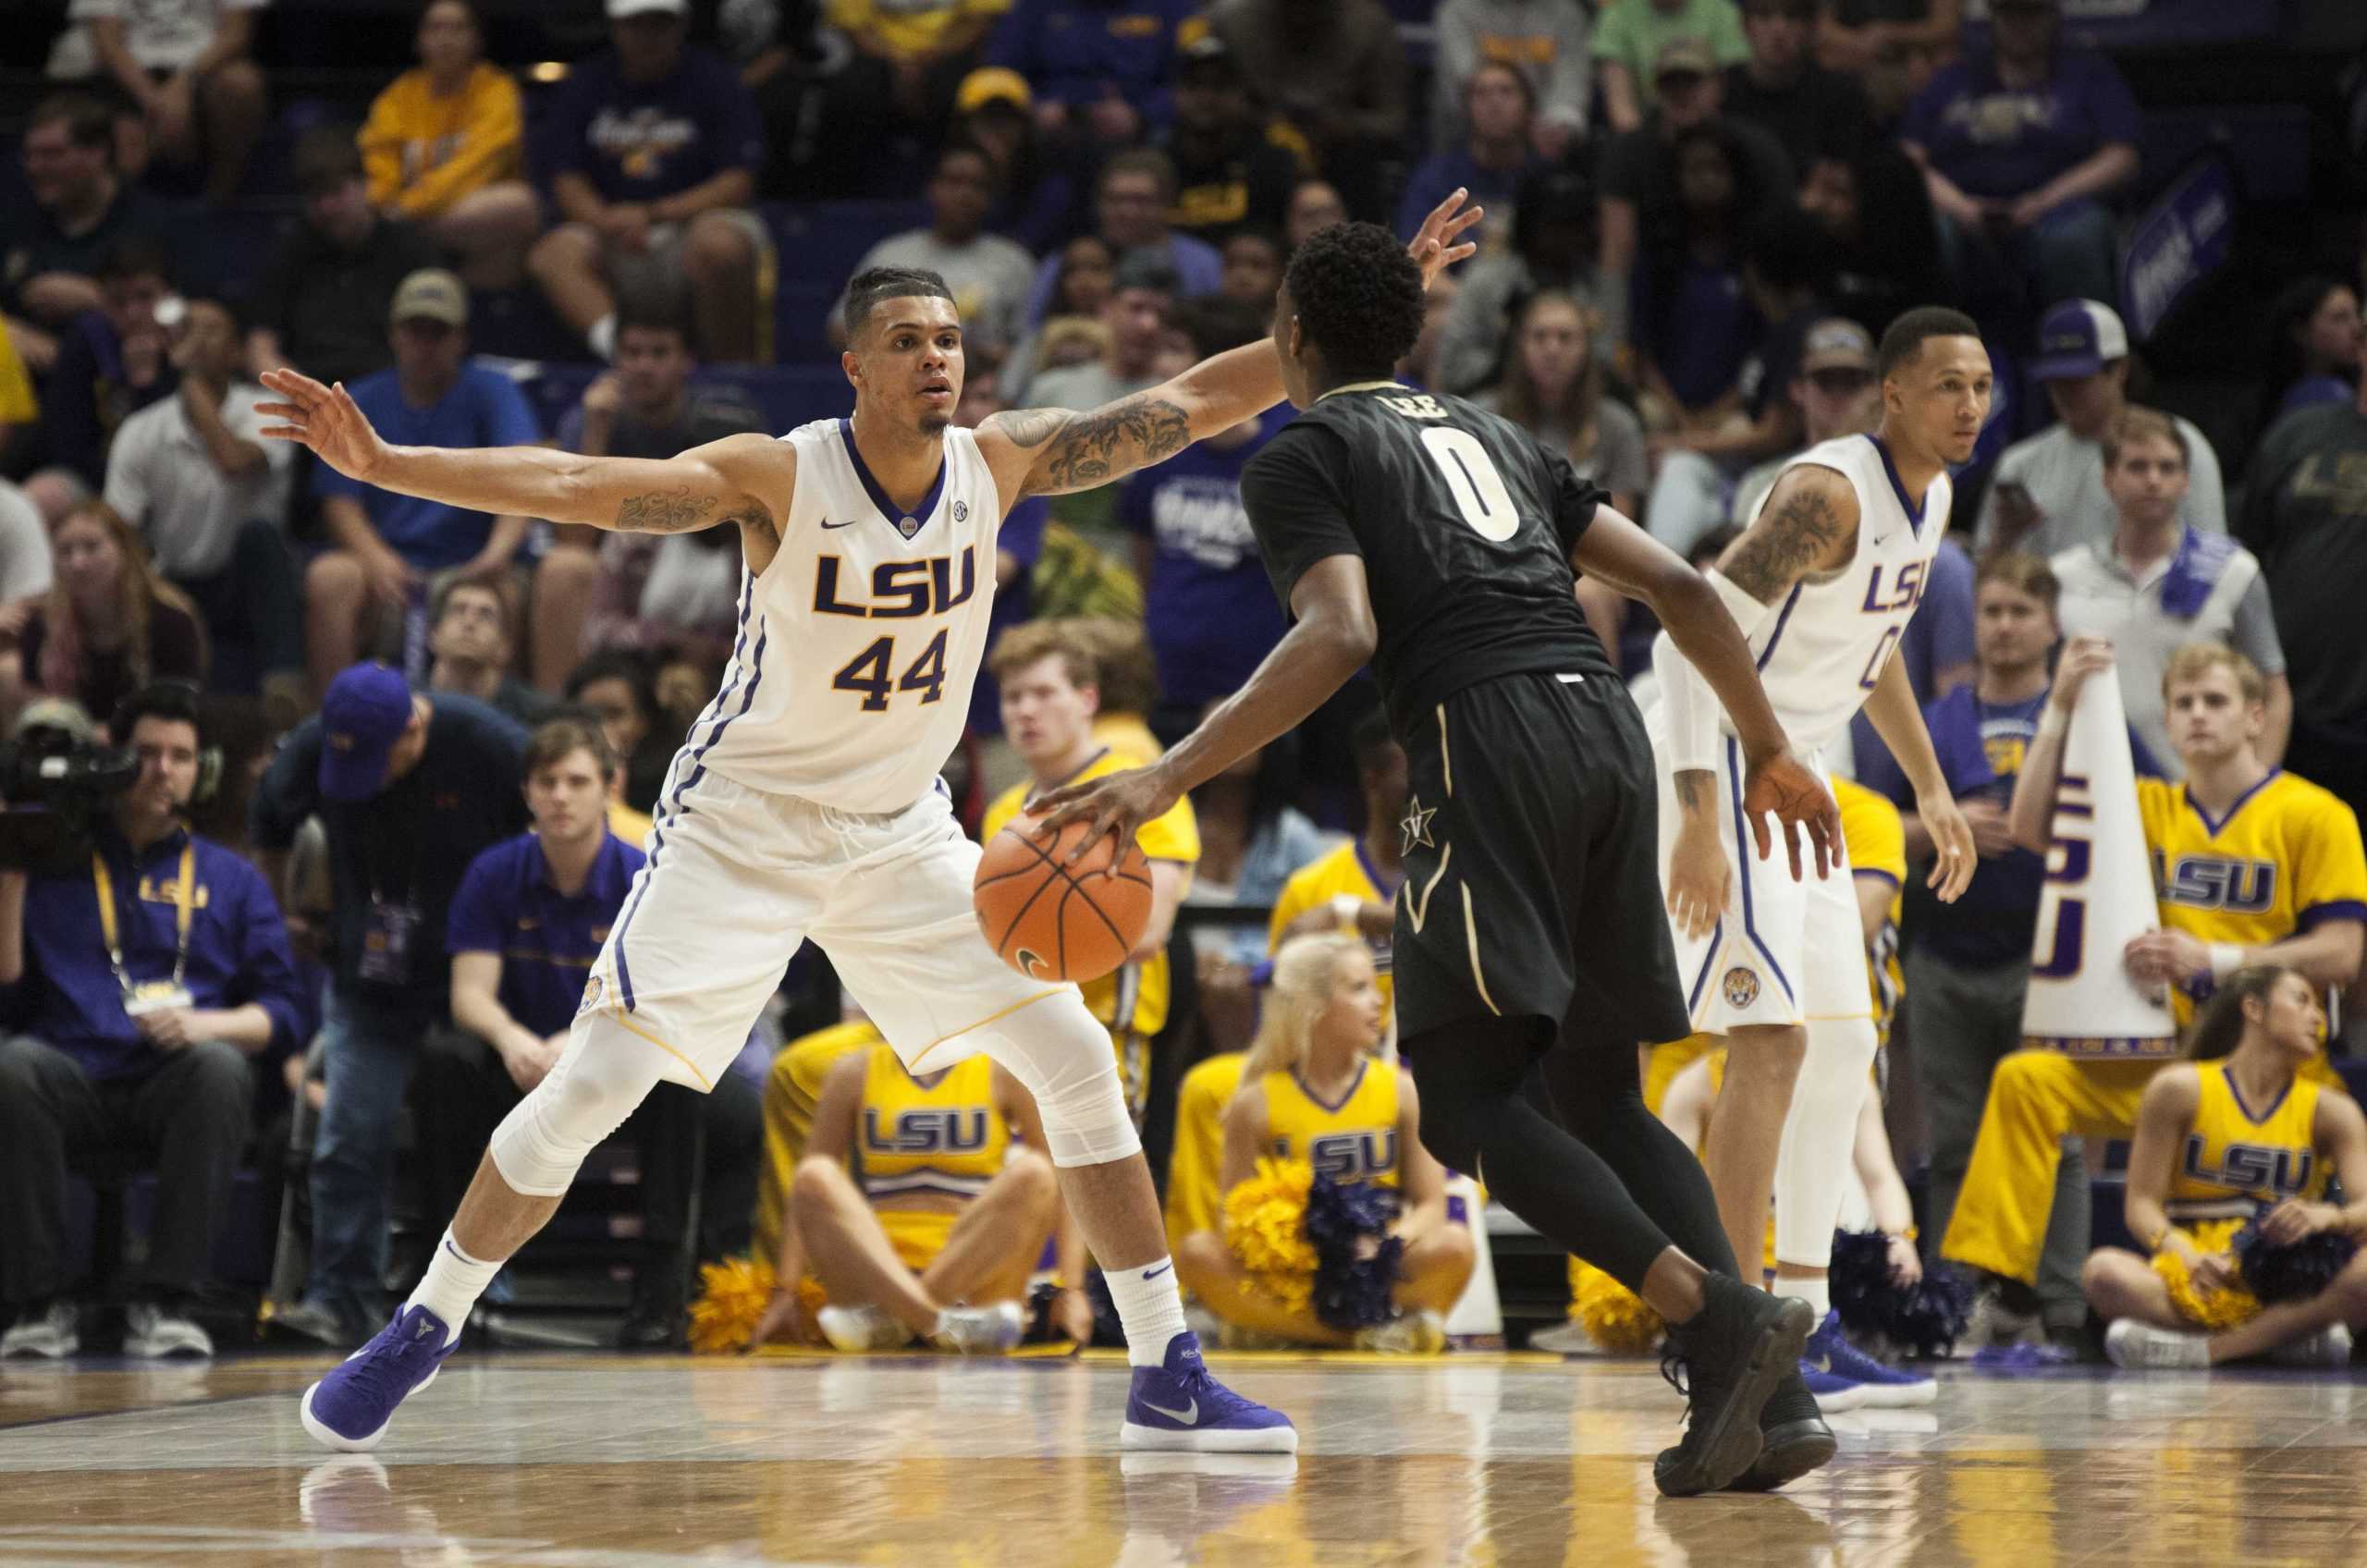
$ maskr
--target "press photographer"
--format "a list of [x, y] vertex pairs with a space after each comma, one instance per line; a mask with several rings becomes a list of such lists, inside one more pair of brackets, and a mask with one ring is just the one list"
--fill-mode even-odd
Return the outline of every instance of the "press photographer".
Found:
[[185, 817], [204, 775], [219, 769], [204, 752], [194, 687], [161, 680], [132, 692], [112, 716], [111, 734], [137, 758], [137, 778], [92, 814], [89, 848], [71, 869], [0, 872], [0, 1303], [14, 1313], [0, 1354], [61, 1357], [78, 1350], [80, 1308], [67, 1292], [66, 1179], [68, 1169], [127, 1154], [152, 1160], [159, 1178], [146, 1266], [128, 1312], [125, 1354], [137, 1357], [212, 1354], [210, 1337], [190, 1317], [190, 1304], [204, 1279], [249, 1129], [251, 1086], [249, 1059], [297, 1029], [298, 987], [280, 913], [263, 877], [234, 852], [189, 832]]
[[92, 830], [108, 802], [138, 782], [141, 766], [129, 748], [103, 745], [88, 715], [70, 699], [43, 698], [24, 708], [0, 754], [0, 869], [23, 872], [73, 871], [87, 861]]

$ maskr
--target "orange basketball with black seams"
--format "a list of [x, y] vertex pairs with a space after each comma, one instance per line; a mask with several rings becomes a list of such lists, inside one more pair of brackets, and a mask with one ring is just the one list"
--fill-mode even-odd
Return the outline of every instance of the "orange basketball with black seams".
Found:
[[1131, 839], [1111, 870], [1111, 839], [1103, 835], [1073, 865], [1063, 862], [1091, 829], [1088, 822], [1071, 823], [1056, 836], [1040, 834], [1040, 818], [1024, 814], [1005, 827], [986, 847], [974, 883], [974, 905], [982, 932], [1002, 960], [1023, 974], [1045, 981], [1089, 981], [1122, 966], [1147, 926], [1152, 908], [1152, 886], [1148, 860]]

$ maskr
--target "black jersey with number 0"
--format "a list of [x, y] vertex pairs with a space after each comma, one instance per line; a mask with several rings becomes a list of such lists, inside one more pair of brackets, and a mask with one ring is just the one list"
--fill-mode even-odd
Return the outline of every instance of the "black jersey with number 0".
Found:
[[1566, 459], [1545, 450], [1517, 425], [1465, 401], [1383, 383], [1334, 390], [1284, 428], [1245, 466], [1244, 499], [1274, 587], [1286, 609], [1298, 579], [1320, 559], [1347, 553], [1363, 557], [1378, 628], [1377, 671], [1393, 726], [1404, 739], [1413, 719], [1453, 692], [1500, 675], [1539, 670], [1617, 677], [1576, 603], [1569, 553], [1607, 493], [1577, 479]]

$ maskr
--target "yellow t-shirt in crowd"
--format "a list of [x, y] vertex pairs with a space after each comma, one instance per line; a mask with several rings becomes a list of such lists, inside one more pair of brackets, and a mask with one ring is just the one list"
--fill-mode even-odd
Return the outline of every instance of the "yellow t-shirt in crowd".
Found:
[[[1361, 841], [1351, 840], [1292, 874], [1277, 900], [1269, 922], [1269, 954], [1280, 949], [1284, 931], [1301, 915], [1344, 894], [1364, 902], [1391, 903], [1400, 876], [1384, 887], [1380, 870], [1372, 865]], [[1393, 1010], [1393, 982], [1391, 941], [1383, 938], [1369, 941], [1384, 1006]]]
[[997, 17], [1011, 9], [1012, 0], [826, 0], [825, 19], [829, 26], [844, 33], [868, 33], [900, 55], [917, 55], [938, 50], [953, 28], [973, 18]]
[[0, 320], [0, 424], [30, 424], [39, 418], [39, 405], [31, 379], [4, 322]]
[[377, 97], [359, 138], [372, 205], [414, 219], [436, 216], [460, 198], [497, 182], [519, 177], [522, 169], [524, 125], [520, 88], [507, 73], [482, 62], [473, 67], [460, 93], [444, 98], [434, 93], [424, 69], [405, 71]]

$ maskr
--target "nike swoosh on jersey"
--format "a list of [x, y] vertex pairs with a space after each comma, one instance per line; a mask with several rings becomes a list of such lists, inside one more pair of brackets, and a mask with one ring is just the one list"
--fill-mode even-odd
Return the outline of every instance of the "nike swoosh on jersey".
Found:
[[1150, 1410], [1187, 1426], [1196, 1425], [1197, 1415], [1196, 1397], [1187, 1402], [1187, 1406], [1182, 1410], [1170, 1409], [1145, 1400], [1144, 1404]]
[[834, 530], [856, 525], [865, 520], [857, 519], [840, 522], [823, 521], [820, 526], [826, 530]]

